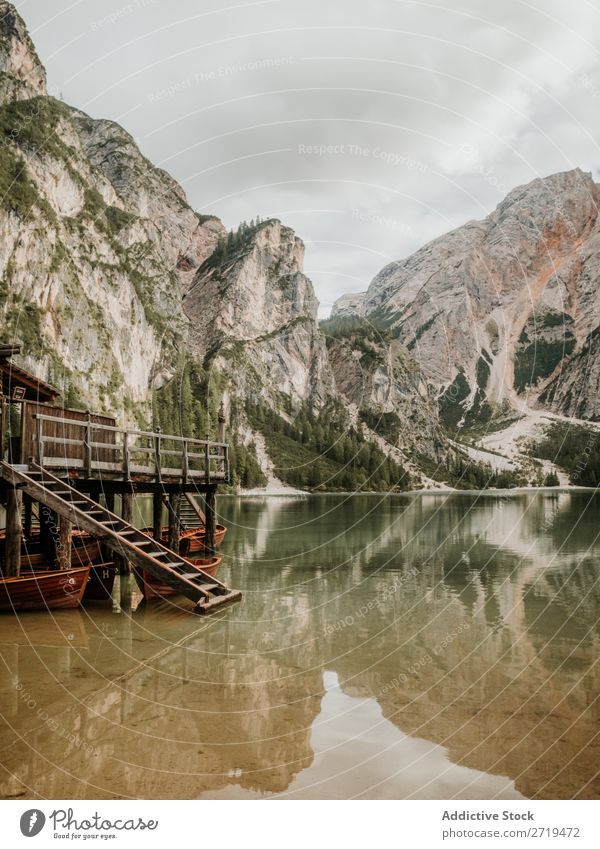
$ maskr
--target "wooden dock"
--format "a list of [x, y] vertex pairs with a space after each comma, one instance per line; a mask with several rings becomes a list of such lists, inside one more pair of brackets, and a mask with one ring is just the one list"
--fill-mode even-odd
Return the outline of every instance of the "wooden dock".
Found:
[[[225, 603], [239, 600], [242, 594], [185, 563], [179, 556], [179, 538], [182, 525], [181, 505], [191, 500], [206, 529], [205, 546], [208, 554], [214, 554], [216, 523], [215, 499], [218, 486], [230, 482], [229, 448], [224, 439], [224, 416], [219, 416], [219, 441], [193, 439], [184, 436], [119, 427], [113, 417], [57, 407], [57, 391], [16, 366], [8, 359], [17, 349], [0, 347], [0, 372], [3, 390], [0, 399], [0, 428], [2, 447], [0, 459], [0, 499], [6, 507], [6, 535], [2, 573], [5, 578], [19, 575], [23, 531], [30, 537], [33, 505], [37, 503], [41, 537], [48, 536], [54, 528], [54, 550], [60, 552], [50, 568], [69, 569], [73, 525], [90, 534], [115, 553], [123, 571], [128, 572], [133, 564], [193, 601], [200, 612], [209, 612]], [[133, 497], [140, 492], [153, 495], [153, 539], [133, 526]], [[19, 432], [15, 433], [8, 429], [10, 405], [18, 405]], [[161, 542], [163, 504], [169, 515], [168, 546]], [[115, 495], [121, 496], [121, 517], [115, 513]], [[204, 503], [203, 512], [192, 496], [200, 493]]]

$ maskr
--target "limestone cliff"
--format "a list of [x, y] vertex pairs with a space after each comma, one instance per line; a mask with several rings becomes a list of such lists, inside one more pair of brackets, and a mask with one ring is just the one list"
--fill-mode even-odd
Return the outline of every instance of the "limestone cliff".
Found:
[[4, 104], [9, 102], [46, 94], [46, 73], [37, 55], [24, 23], [12, 5], [7, 2], [0, 2], [0, 103]]
[[364, 315], [364, 303], [367, 292], [361, 292], [361, 293], [342, 295], [333, 305], [331, 312], [331, 318], [354, 316], [360, 316]]
[[97, 407], [127, 415], [132, 403], [148, 401], [152, 388], [167, 379], [187, 333], [187, 322], [181, 299], [196, 269], [211, 252], [224, 229], [217, 219], [200, 217], [188, 206], [183, 191], [167, 173], [150, 165], [124, 129], [109, 121], [96, 121], [46, 94], [45, 74], [21, 19], [9, 3], [0, 3], [0, 66], [2, 70], [0, 121], [0, 306], [6, 339], [22, 341], [27, 365], [67, 393]]
[[270, 220], [252, 227], [242, 227], [198, 269], [193, 283], [184, 297], [184, 308], [190, 320], [190, 342], [193, 355], [228, 376], [232, 392], [296, 410], [304, 402], [319, 409], [335, 392], [324, 338], [319, 331], [316, 319], [318, 304], [311, 282], [303, 273], [304, 245], [294, 232], [277, 220]]

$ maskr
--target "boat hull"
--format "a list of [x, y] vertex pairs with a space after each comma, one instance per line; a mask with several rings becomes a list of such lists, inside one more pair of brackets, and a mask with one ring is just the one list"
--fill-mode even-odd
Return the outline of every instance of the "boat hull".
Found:
[[61, 571], [57, 570], [36, 571], [17, 577], [0, 578], [0, 611], [22, 612], [20, 611], [74, 608], [80, 605], [89, 576], [90, 565]]
[[[188, 528], [180, 531], [180, 542], [179, 553], [187, 557], [202, 553], [205, 547], [206, 531], [204, 525], [196, 528]], [[222, 543], [227, 530], [225, 526], [217, 524], [215, 534], [215, 547], [219, 548]], [[163, 526], [161, 529], [161, 541], [167, 544], [169, 535], [168, 527]], [[144, 533], [153, 536], [153, 532], [152, 528], [144, 528]]]
[[[74, 534], [71, 552], [71, 560], [72, 566], [84, 566], [102, 562], [102, 555], [99, 542], [88, 536]], [[34, 539], [34, 543], [28, 542], [22, 547], [21, 562], [21, 569], [48, 571], [48, 555]]]
[[105, 601], [111, 599], [115, 581], [117, 570], [114, 563], [94, 563], [91, 567], [89, 576], [89, 580], [84, 591], [83, 601]]

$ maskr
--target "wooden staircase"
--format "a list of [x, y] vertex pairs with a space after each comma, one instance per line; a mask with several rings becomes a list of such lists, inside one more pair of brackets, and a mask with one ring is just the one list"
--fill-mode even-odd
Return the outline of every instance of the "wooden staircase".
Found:
[[229, 589], [224, 583], [194, 567], [160, 542], [148, 536], [70, 485], [68, 479], [58, 477], [34, 463], [27, 466], [13, 465], [0, 460], [0, 475], [11, 485], [17, 487], [79, 528], [88, 532], [117, 554], [129, 560], [137, 567], [146, 571], [195, 603], [197, 612], [204, 614], [209, 613], [225, 604], [241, 600], [241, 591]]
[[205, 518], [201, 509], [193, 496], [189, 493], [185, 493], [180, 506], [181, 525], [186, 529], [193, 528], [197, 528], [205, 525]]

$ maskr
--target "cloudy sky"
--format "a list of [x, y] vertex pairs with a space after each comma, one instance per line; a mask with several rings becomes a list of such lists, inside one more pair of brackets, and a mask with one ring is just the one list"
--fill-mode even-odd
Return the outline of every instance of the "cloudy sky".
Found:
[[49, 92], [97, 117], [109, 117], [123, 124], [151, 160], [171, 172], [184, 187], [195, 209], [219, 215], [229, 228], [256, 216], [281, 218], [298, 232], [307, 245], [306, 271], [313, 280], [325, 316], [339, 294], [364, 290], [375, 273], [390, 260], [406, 256], [430, 239], [467, 220], [485, 216], [510, 189], [531, 179], [578, 166], [600, 178], [600, 3], [596, 0], [454, 0], [450, 3], [405, 0], [254, 0], [250, 3], [213, 0], [21, 0], [15, 4], [26, 21], [48, 73]]

